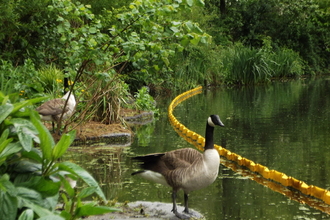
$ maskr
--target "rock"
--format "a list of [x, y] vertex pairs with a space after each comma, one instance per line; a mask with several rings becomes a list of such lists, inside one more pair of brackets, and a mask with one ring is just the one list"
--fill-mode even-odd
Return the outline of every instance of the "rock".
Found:
[[[125, 205], [121, 207], [124, 212], [117, 212], [109, 213], [104, 215], [96, 216], [90, 216], [84, 219], [89, 220], [103, 220], [118, 219], [116, 220], [125, 219], [129, 219], [136, 218], [140, 220], [161, 220], [165, 219], [170, 220], [178, 220], [178, 218], [171, 212], [172, 208], [172, 203], [149, 202], [147, 201], [138, 201], [136, 202], [132, 202]], [[191, 215], [191, 219], [206, 219], [202, 215], [194, 210], [190, 209]], [[185, 208], [181, 206], [178, 206], [179, 212]]]

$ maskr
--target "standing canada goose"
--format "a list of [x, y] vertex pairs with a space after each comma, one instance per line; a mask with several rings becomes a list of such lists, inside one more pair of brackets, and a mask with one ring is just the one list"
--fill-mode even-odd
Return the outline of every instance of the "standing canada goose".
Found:
[[[48, 121], [52, 121], [53, 130], [54, 132], [54, 122], [56, 122], [58, 127], [59, 121], [61, 117], [61, 116], [63, 112], [62, 120], [64, 120], [68, 118], [73, 114], [76, 104], [75, 98], [73, 94], [69, 90], [62, 98], [58, 98], [50, 100], [44, 103], [36, 109], [40, 115], [42, 120]], [[65, 105], [67, 98], [68, 100], [66, 106]]]
[[177, 192], [181, 189], [184, 191], [184, 205], [185, 207], [184, 212], [189, 214], [188, 203], [188, 194], [192, 191], [204, 188], [213, 183], [215, 180], [218, 174], [220, 159], [218, 152], [214, 147], [213, 136], [214, 127], [217, 125], [223, 127], [224, 125], [221, 121], [218, 115], [212, 115], [207, 119], [205, 140], [204, 153], [201, 153], [195, 149], [189, 148], [180, 149], [162, 153], [149, 154], [144, 156], [139, 156], [132, 158], [143, 163], [139, 165], [143, 170], [132, 173], [132, 175], [138, 175], [148, 180], [150, 180], [163, 185], [173, 187], [172, 195], [173, 207], [172, 211], [178, 218], [182, 219], [189, 218], [188, 216], [178, 213], [176, 203]]

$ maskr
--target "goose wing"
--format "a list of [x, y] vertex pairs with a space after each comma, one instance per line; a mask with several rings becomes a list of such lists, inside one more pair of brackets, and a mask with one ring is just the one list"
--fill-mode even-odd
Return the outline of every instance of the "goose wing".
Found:
[[[166, 176], [173, 171], [183, 170], [191, 166], [192, 164], [202, 160], [202, 154], [198, 151], [194, 149], [190, 148], [186, 148], [180, 149], [164, 153], [160, 153], [150, 154], [141, 156], [134, 157], [131, 159], [136, 160], [141, 162], [140, 167], [144, 170], [148, 170], [156, 172]], [[144, 171], [139, 171], [135, 173], [143, 172]]]
[[[50, 100], [44, 103], [36, 109], [39, 113], [40, 114], [45, 116], [50, 115], [58, 115], [62, 113], [65, 102], [65, 100], [60, 98], [58, 98], [56, 99]], [[65, 112], [69, 110], [68, 106], [67, 106], [64, 111]]]
[[[158, 153], [154, 154], [150, 154], [142, 156], [133, 157], [132, 159], [141, 162], [140, 167], [141, 168], [144, 170], [150, 170], [156, 172], [161, 173], [164, 168], [165, 168], [163, 163], [161, 159], [165, 154], [166, 153]], [[137, 173], [141, 172], [142, 171], [138, 171]]]
[[185, 149], [180, 149], [172, 151], [166, 153], [164, 157], [162, 158], [169, 167], [171, 167], [171, 169], [182, 168], [183, 168], [187, 167], [191, 165], [196, 161], [202, 159], [202, 153], [194, 149], [190, 148], [183, 148]]

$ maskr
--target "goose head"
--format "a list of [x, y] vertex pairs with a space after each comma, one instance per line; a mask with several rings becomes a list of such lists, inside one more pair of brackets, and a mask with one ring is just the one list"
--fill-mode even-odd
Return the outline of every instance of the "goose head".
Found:
[[220, 119], [221, 118], [217, 115], [210, 115], [208, 119], [208, 125], [214, 127], [217, 125], [218, 126], [224, 127], [224, 125]]
[[204, 150], [210, 149], [214, 149], [213, 134], [214, 128], [215, 126], [219, 126], [224, 127], [224, 125], [220, 119], [221, 118], [217, 115], [210, 115], [207, 120], [206, 129], [205, 139], [205, 143]]

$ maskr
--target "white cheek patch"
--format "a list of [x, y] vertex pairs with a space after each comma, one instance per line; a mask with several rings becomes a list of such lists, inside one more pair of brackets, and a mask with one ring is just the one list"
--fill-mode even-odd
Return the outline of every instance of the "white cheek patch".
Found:
[[208, 124], [213, 127], [215, 127], [215, 124], [213, 122], [211, 117], [209, 117], [208, 120]]

